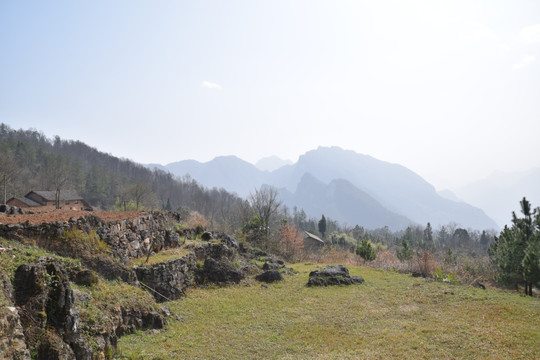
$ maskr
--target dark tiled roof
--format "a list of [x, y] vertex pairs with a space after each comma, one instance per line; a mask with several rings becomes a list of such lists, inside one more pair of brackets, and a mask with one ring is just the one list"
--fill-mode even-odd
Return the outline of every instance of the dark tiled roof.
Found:
[[304, 231], [304, 232], [306, 236], [306, 238], [310, 238], [315, 240], [324, 244], [324, 241], [317, 236], [306, 231]]
[[[79, 196], [76, 192], [72, 191], [64, 190], [66, 191], [60, 191], [60, 199], [58, 200], [64, 201], [83, 200], [81, 196]], [[50, 201], [55, 201], [56, 199], [56, 191], [31, 191], [30, 193], [25, 196], [29, 196], [32, 192], [44, 198], [45, 200]]]
[[28, 206], [32, 207], [37, 206], [41, 206], [43, 205], [39, 203], [32, 200], [28, 198], [22, 197], [15, 197], [11, 199], [13, 199], [17, 200], [27, 205]]

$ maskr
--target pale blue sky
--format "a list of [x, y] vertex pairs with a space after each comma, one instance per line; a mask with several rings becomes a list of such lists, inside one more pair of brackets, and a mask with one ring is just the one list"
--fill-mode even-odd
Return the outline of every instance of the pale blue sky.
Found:
[[187, 159], [206, 161], [220, 155], [236, 155], [251, 162], [272, 154], [295, 161], [299, 155], [320, 145], [335, 145], [409, 167], [439, 188], [452, 188], [483, 177], [496, 170], [511, 171], [540, 167], [540, 1], [293, 1], [5, 1], [0, 2], [0, 120], [14, 128], [37, 128], [47, 135], [80, 140], [103, 151], [143, 163], [166, 163]]

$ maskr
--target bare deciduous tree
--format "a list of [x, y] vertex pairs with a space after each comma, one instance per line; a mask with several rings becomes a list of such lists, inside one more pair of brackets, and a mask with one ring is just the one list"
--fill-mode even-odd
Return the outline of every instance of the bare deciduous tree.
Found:
[[281, 205], [281, 201], [278, 198], [278, 194], [276, 188], [266, 187], [262, 187], [258, 190], [250, 194], [248, 200], [251, 207], [255, 214], [260, 220], [264, 228], [262, 233], [264, 237], [263, 241], [268, 248], [268, 243], [272, 218], [278, 211]]
[[4, 154], [0, 159], [0, 175], [3, 185], [3, 204], [6, 204], [7, 200], [7, 183], [12, 180], [16, 177], [20, 170], [14, 160], [11, 154]]
[[136, 204], [136, 210], [138, 211], [140, 206], [144, 200], [148, 195], [150, 191], [149, 187], [145, 184], [141, 182], [136, 182], [130, 189], [130, 194], [134, 200]]
[[52, 155], [48, 160], [46, 166], [45, 177], [49, 186], [53, 186], [56, 192], [55, 198], [56, 204], [56, 208], [59, 209], [60, 205], [61, 192], [71, 179], [70, 175], [69, 168], [66, 162], [62, 157]]

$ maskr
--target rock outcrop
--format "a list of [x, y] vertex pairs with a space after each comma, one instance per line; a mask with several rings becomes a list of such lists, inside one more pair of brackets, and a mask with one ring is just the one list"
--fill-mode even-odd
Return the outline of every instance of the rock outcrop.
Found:
[[184, 290], [194, 283], [197, 266], [194, 254], [190, 254], [184, 257], [170, 260], [150, 266], [138, 266], [134, 268], [138, 281], [145, 289], [149, 290], [154, 297], [159, 302], [168, 301], [177, 299], [184, 295]]
[[200, 283], [215, 283], [220, 284], [233, 283], [237, 283], [244, 279], [246, 274], [241, 270], [246, 261], [238, 256], [238, 252], [234, 245], [230, 247], [226, 245], [226, 240], [219, 243], [205, 243], [194, 251], [198, 259], [204, 259], [204, 263], [197, 275], [197, 281]]
[[[66, 232], [75, 229], [88, 233], [94, 231], [109, 248], [113, 256], [126, 264], [132, 258], [138, 258], [147, 255], [148, 251], [158, 252], [164, 248], [176, 247], [180, 246], [180, 239], [178, 234], [172, 230], [172, 225], [180, 215], [173, 212], [159, 212], [155, 211], [139, 218], [107, 222], [92, 214], [87, 214], [78, 218], [72, 217], [69, 221], [37, 224], [24, 223], [20, 224], [0, 224], [0, 236], [14, 240], [31, 239], [37, 242], [39, 246], [52, 251], [62, 250], [61, 246], [53, 249], [51, 242], [62, 238]], [[79, 254], [70, 254], [66, 253], [62, 256], [80, 257]]]
[[33, 265], [22, 265], [16, 270], [14, 282], [15, 288], [14, 296], [16, 305], [21, 308], [20, 315], [23, 326], [27, 345], [31, 348], [37, 348], [38, 358], [47, 359], [71, 359], [76, 357], [69, 343], [83, 341], [79, 332], [79, 323], [80, 319], [78, 311], [73, 307], [74, 297], [66, 270], [59, 263], [52, 259], [45, 259]]
[[360, 276], [351, 276], [348, 270], [345, 266], [341, 265], [329, 265], [322, 270], [314, 271], [310, 272], [308, 281], [307, 286], [318, 286], [341, 285], [345, 285], [360, 284], [364, 282], [364, 279]]
[[54, 259], [44, 258], [37, 263], [29, 265], [22, 265], [16, 270], [14, 282], [15, 286], [14, 298], [16, 304], [20, 309], [21, 322], [24, 329], [24, 335], [27, 346], [35, 351], [38, 359], [84, 359], [103, 358], [106, 351], [114, 351], [118, 337], [139, 329], [150, 328], [162, 328], [166, 322], [164, 316], [156, 311], [150, 311], [143, 309], [118, 307], [111, 312], [105, 322], [97, 328], [91, 328], [86, 332], [81, 332], [80, 315], [75, 306], [76, 299], [70, 285], [68, 274], [62, 265]]
[[5, 359], [19, 359], [30, 360], [30, 353], [26, 345], [23, 329], [17, 309], [12, 305], [12, 288], [8, 277], [0, 271], [0, 283], [1, 287], [0, 296], [0, 358]]
[[25, 212], [22, 208], [15, 206], [11, 206], [3, 204], [0, 204], [0, 213], [3, 213], [11, 215], [18, 214], [25, 214]]

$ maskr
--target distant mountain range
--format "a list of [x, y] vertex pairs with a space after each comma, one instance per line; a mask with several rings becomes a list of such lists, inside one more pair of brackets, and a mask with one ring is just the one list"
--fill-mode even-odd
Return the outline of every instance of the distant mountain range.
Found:
[[425, 224], [429, 222], [434, 226], [454, 222], [465, 228], [486, 229], [498, 229], [497, 224], [481, 210], [465, 203], [451, 200], [439, 195], [433, 186], [412, 171], [398, 164], [393, 164], [337, 147], [320, 147], [302, 155], [296, 163], [283, 166], [272, 171], [264, 171], [249, 163], [234, 156], [218, 157], [206, 163], [189, 160], [176, 162], [163, 166], [152, 164], [147, 166], [166, 170], [177, 176], [189, 175], [206, 187], [216, 187], [235, 192], [241, 196], [246, 196], [251, 192], [263, 185], [269, 185], [279, 189], [281, 200], [289, 207], [296, 206], [303, 209], [310, 216], [319, 218], [323, 213], [331, 218], [353, 226], [358, 224], [367, 228], [374, 228], [386, 226], [393, 230], [403, 229], [410, 224]]
[[286, 160], [284, 160], [276, 156], [269, 156], [271, 157], [266, 157], [259, 160], [255, 165], [259, 170], [266, 171], [273, 171], [278, 169], [286, 165], [288, 165], [292, 164], [292, 161]]
[[523, 197], [527, 198], [535, 209], [540, 206], [540, 168], [536, 168], [528, 171], [507, 173], [503, 172], [496, 172], [484, 179], [459, 188], [454, 192], [458, 197], [469, 203], [484, 209], [487, 215], [494, 219], [501, 228], [506, 224], [510, 225], [513, 211], [520, 215], [520, 202]]

